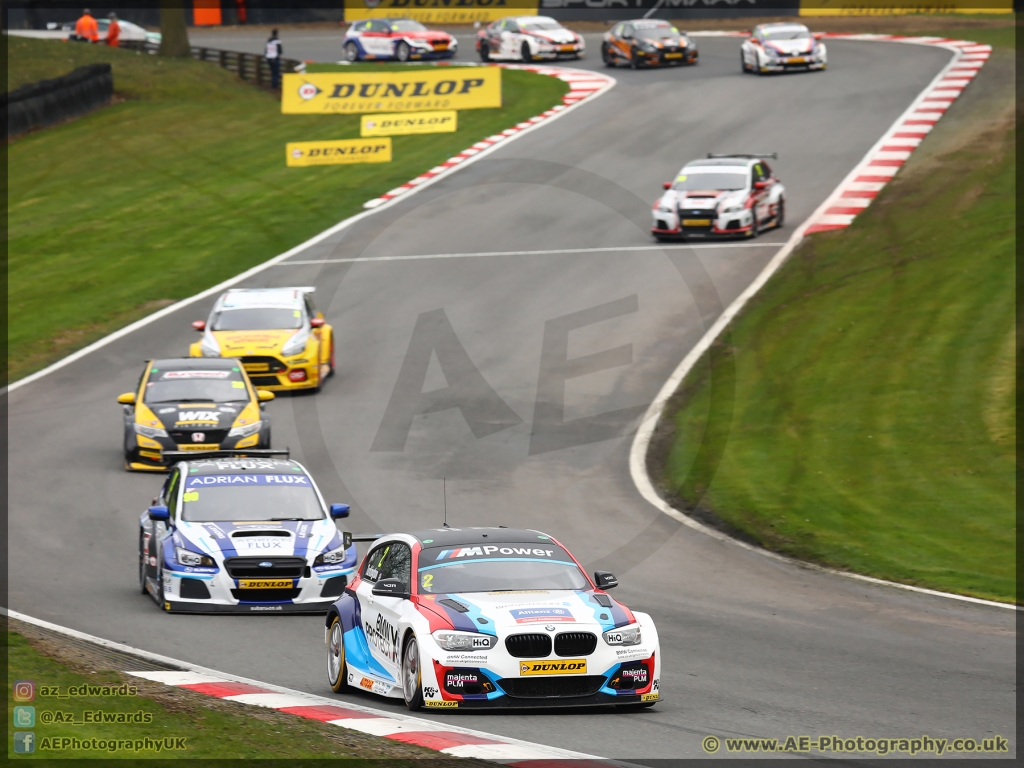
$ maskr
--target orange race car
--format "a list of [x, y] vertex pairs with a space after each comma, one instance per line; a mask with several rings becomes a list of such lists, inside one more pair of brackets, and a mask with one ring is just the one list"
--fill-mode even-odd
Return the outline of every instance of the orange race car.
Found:
[[601, 50], [605, 66], [612, 67], [624, 63], [635, 69], [642, 67], [667, 65], [696, 64], [698, 57], [697, 46], [691, 38], [666, 21], [651, 19], [641, 19], [617, 23], [604, 37]]

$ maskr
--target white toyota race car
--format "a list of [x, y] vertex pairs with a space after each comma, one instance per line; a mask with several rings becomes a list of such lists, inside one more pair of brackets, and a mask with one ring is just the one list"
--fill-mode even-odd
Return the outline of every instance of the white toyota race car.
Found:
[[482, 62], [508, 60], [527, 62], [536, 60], [565, 58], [578, 59], [584, 57], [585, 45], [582, 36], [566, 28], [552, 18], [540, 16], [525, 16], [499, 19], [477, 33], [476, 48]]
[[613, 574], [597, 571], [592, 582], [572, 555], [553, 538], [538, 531], [497, 528], [438, 529], [388, 535], [377, 540], [351, 583], [326, 618], [327, 667], [329, 682], [336, 693], [360, 689], [405, 701], [409, 708], [508, 708], [605, 705], [650, 706], [659, 700], [661, 658], [657, 631], [649, 615], [632, 612], [605, 592], [618, 584]]
[[785, 22], [758, 25], [753, 29], [752, 36], [741, 44], [741, 70], [763, 75], [797, 69], [804, 70], [824, 70], [827, 65], [827, 53], [825, 44], [821, 42], [819, 34], [812, 34], [805, 25]]
[[779, 228], [783, 225], [785, 216], [785, 189], [766, 162], [766, 158], [775, 158], [776, 154], [766, 155], [741, 154], [727, 155], [709, 154], [707, 159], [693, 161], [684, 166], [673, 181], [664, 183], [665, 193], [654, 203], [652, 233], [657, 240], [728, 237], [755, 237], [767, 227]]
[[149, 593], [166, 612], [228, 612], [326, 612], [343, 590], [356, 566], [356, 550], [351, 533], [339, 531], [334, 520], [348, 516], [348, 504], [332, 504], [328, 510], [312, 478], [298, 462], [276, 458], [288, 452], [252, 449], [241, 452], [164, 452], [164, 457], [173, 465], [160, 492], [139, 522], [139, 584], [142, 594]]

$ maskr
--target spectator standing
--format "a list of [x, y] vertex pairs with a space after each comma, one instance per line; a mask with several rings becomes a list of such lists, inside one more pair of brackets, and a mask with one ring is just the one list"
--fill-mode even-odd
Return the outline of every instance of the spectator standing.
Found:
[[119, 38], [121, 30], [120, 26], [118, 23], [116, 14], [112, 12], [109, 15], [109, 23], [106, 44], [111, 47], [119, 47]]
[[266, 44], [266, 51], [265, 55], [271, 70], [271, 85], [272, 89], [276, 90], [280, 88], [281, 76], [281, 60], [283, 49], [281, 42], [278, 38], [278, 30], [274, 28]]
[[92, 16], [89, 8], [83, 10], [83, 14], [76, 23], [75, 32], [79, 39], [94, 43], [98, 42], [98, 25], [94, 17]]

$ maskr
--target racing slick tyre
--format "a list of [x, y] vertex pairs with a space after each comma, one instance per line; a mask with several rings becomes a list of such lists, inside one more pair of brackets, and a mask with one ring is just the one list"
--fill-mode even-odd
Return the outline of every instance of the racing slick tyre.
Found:
[[750, 239], [755, 239], [759, 236], [760, 232], [760, 227], [756, 211], [756, 208], [752, 213], [752, 222], [751, 229], [749, 235]]
[[411, 50], [409, 45], [404, 41], [400, 41], [396, 48], [395, 54], [398, 61], [403, 63], [408, 62], [411, 56]]
[[407, 708], [412, 711], [417, 711], [422, 707], [423, 701], [420, 662], [417, 641], [415, 635], [410, 635], [403, 651], [401, 673], [401, 678], [403, 693]]
[[611, 55], [606, 43], [602, 45], [601, 50], [601, 54], [603, 62], [605, 66], [611, 68], [615, 67], [616, 63], [614, 59]]
[[525, 63], [531, 62], [533, 57], [528, 43], [524, 41], [521, 47], [521, 60]]
[[141, 595], [147, 595], [146, 572], [146, 558], [147, 556], [143, 548], [143, 543], [145, 539], [144, 534], [140, 529], [139, 540], [139, 571], [138, 576]]
[[343, 49], [343, 57], [345, 61], [352, 62], [358, 61], [359, 55], [358, 47], [355, 42], [351, 42], [346, 43]]
[[335, 345], [334, 344], [333, 337], [332, 335], [329, 362], [329, 368], [328, 377], [332, 377], [335, 375], [336, 367]]
[[750, 73], [752, 69], [748, 66], [742, 53], [741, 54], [741, 71], [744, 73]]
[[635, 70], [641, 68], [642, 64], [640, 62], [640, 55], [638, 49], [634, 46], [631, 50], [630, 64], [631, 68]]
[[780, 198], [776, 211], [776, 217], [775, 228], [778, 229], [784, 225], [785, 217], [785, 198]]
[[347, 672], [345, 657], [343, 634], [343, 628], [339, 617], [335, 616], [331, 625], [328, 636], [327, 652], [328, 656], [328, 680], [334, 693], [344, 693], [348, 691]]
[[479, 49], [479, 54], [481, 61], [486, 63], [490, 61], [489, 46], [485, 43], [482, 42]]

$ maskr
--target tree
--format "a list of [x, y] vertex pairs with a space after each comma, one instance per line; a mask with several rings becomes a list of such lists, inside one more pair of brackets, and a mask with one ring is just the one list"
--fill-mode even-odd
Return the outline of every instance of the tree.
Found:
[[191, 55], [185, 18], [184, 8], [181, 0], [160, 0], [161, 41], [159, 53], [163, 56], [183, 58]]

